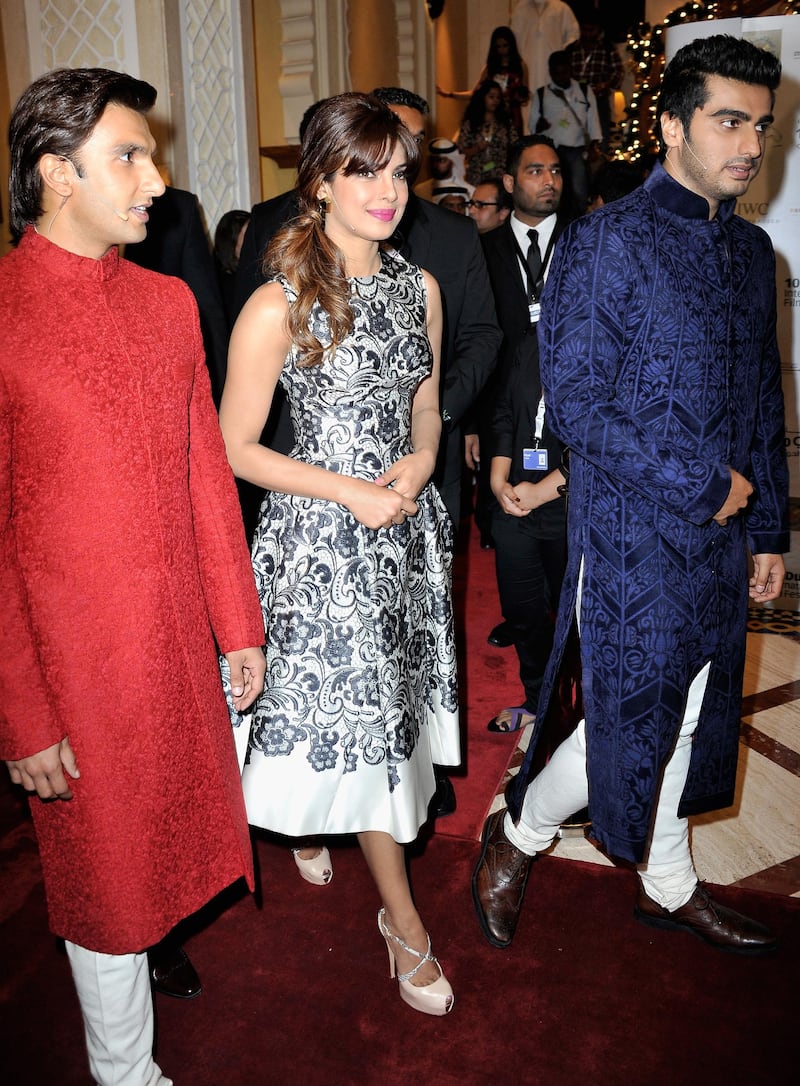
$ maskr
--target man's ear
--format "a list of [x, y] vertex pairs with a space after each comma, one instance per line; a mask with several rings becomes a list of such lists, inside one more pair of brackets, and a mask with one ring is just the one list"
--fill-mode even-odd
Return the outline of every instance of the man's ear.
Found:
[[677, 116], [668, 112], [661, 113], [659, 122], [663, 141], [667, 148], [678, 147], [683, 141], [684, 135], [682, 122]]
[[40, 159], [38, 165], [40, 175], [46, 188], [62, 199], [67, 198], [72, 194], [76, 173], [74, 166], [65, 157], [46, 152]]
[[506, 173], [502, 177], [502, 182], [505, 189], [507, 193], [512, 194], [514, 186], [514, 176]]

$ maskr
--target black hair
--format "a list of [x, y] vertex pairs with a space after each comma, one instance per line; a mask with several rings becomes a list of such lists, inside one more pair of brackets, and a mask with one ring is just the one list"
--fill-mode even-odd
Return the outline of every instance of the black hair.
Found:
[[602, 168], [595, 176], [592, 186], [591, 197], [601, 197], [604, 204], [609, 203], [626, 195], [638, 188], [644, 180], [644, 171], [640, 164], [636, 164], [623, 160], [613, 160], [603, 164]]
[[309, 125], [315, 114], [326, 99], [314, 101], [304, 112], [300, 122], [298, 132], [301, 144]]
[[513, 207], [512, 197], [505, 188], [502, 179], [497, 177], [491, 177], [479, 180], [474, 188], [476, 188], [482, 185], [487, 185], [495, 188], [498, 209], [507, 207], [510, 211]]
[[486, 62], [486, 69], [488, 76], [500, 72], [502, 68], [496, 42], [501, 38], [507, 41], [509, 45], [508, 65], [507, 70], [522, 76], [522, 60], [513, 30], [507, 26], [498, 26], [492, 32]]
[[469, 124], [473, 131], [478, 131], [484, 123], [485, 113], [485, 103], [488, 93], [493, 89], [498, 91], [500, 95], [500, 100], [494, 116], [498, 124], [507, 127], [511, 124], [511, 120], [500, 84], [490, 78], [479, 83], [472, 94], [463, 116], [463, 121]]
[[345, 176], [352, 176], [364, 170], [376, 171], [385, 168], [398, 146], [405, 157], [408, 181], [412, 181], [419, 165], [419, 149], [410, 131], [388, 105], [372, 95], [350, 92], [323, 100], [311, 119], [301, 145], [297, 176], [298, 215], [276, 233], [267, 251], [264, 267], [268, 274], [283, 273], [297, 296], [288, 309], [287, 328], [305, 366], [319, 364], [330, 348], [318, 339], [316, 326], [308, 320], [314, 306], [318, 303], [328, 316], [329, 343], [334, 347], [349, 334], [353, 326], [350, 283], [346, 276], [344, 256], [325, 232], [325, 213], [321, 189], [324, 181], [331, 182], [338, 172]]
[[236, 209], [227, 212], [221, 217], [215, 231], [214, 240], [214, 251], [220, 266], [226, 273], [231, 274], [235, 273], [238, 263], [236, 252], [236, 245], [243, 226], [249, 222], [250, 214], [247, 210]]
[[571, 68], [571, 58], [569, 53], [564, 50], [559, 50], [550, 54], [548, 58], [548, 66], [550, 70], [557, 65], [564, 65]]
[[[775, 56], [745, 40], [729, 35], [720, 34], [694, 40], [678, 50], [663, 73], [657, 109], [657, 119], [666, 113], [679, 119], [687, 133], [695, 111], [703, 107], [709, 96], [707, 77], [713, 75], [748, 84], [764, 86], [771, 91], [772, 101], [781, 76], [781, 63]], [[660, 123], [657, 122], [656, 131], [660, 137]]]
[[558, 155], [558, 151], [552, 139], [546, 135], [537, 133], [528, 135], [523, 137], [512, 145], [509, 152], [506, 169], [506, 173], [515, 177], [524, 151], [528, 148], [534, 146], [541, 145], [549, 147]]
[[371, 91], [372, 95], [388, 106], [400, 106], [416, 110], [424, 116], [428, 116], [429, 108], [427, 101], [415, 93], [404, 88], [396, 87], [380, 87]]
[[157, 92], [150, 84], [125, 74], [102, 68], [81, 68], [77, 69], [57, 69], [39, 78], [25, 90], [14, 108], [9, 127], [9, 139], [11, 158], [9, 186], [11, 233], [18, 240], [28, 224], [36, 221], [42, 214], [43, 181], [39, 169], [40, 160], [44, 154], [54, 154], [71, 160], [89, 138], [108, 105], [113, 102], [144, 114], [155, 104]]

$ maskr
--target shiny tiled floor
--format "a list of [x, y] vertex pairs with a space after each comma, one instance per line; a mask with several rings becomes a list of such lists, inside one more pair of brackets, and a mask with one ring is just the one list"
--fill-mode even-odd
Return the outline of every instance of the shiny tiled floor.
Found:
[[[769, 612], [753, 609], [749, 626], [737, 787], [734, 807], [691, 819], [693, 853], [699, 877], [718, 884], [729, 884], [800, 897], [800, 615], [793, 612]], [[611, 861], [583, 835], [562, 838], [552, 849], [552, 855], [609, 865]], [[519, 755], [513, 760], [510, 773], [517, 772], [528, 735], [522, 734]], [[501, 789], [490, 810], [504, 806]]]

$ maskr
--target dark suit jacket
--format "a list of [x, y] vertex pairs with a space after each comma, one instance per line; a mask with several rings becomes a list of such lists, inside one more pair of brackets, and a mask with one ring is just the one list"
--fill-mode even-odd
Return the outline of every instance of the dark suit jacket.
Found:
[[[529, 331], [529, 302], [520, 272], [513, 231], [508, 218], [501, 226], [480, 236], [495, 302], [497, 317], [503, 336], [495, 377], [491, 388], [470, 421], [470, 430], [481, 433], [481, 443], [489, 442], [488, 456], [493, 454], [492, 420], [498, 391], [510, 378], [517, 347]], [[568, 220], [559, 216], [554, 229], [554, 241], [568, 224]], [[535, 335], [531, 349], [536, 350]], [[538, 356], [534, 362], [538, 369]], [[483, 448], [484, 458], [488, 451]]]
[[[510, 362], [518, 344], [529, 328], [528, 300], [520, 272], [517, 251], [509, 218], [502, 225], [483, 235], [481, 239], [494, 298], [498, 322], [504, 335], [498, 363]], [[568, 220], [559, 216], [554, 229], [554, 241], [568, 225]]]
[[[496, 320], [492, 293], [476, 227], [470, 219], [419, 199], [412, 192], [394, 241], [406, 258], [433, 274], [439, 284], [442, 296], [444, 323], [442, 351], [442, 401], [443, 435], [434, 479], [451, 514], [457, 524], [462, 459], [461, 420], [483, 388], [494, 367], [501, 336]], [[272, 234], [297, 213], [296, 191], [292, 191], [255, 206], [244, 238], [237, 275], [236, 301], [239, 309], [264, 278], [260, 264]], [[282, 419], [276, 425], [271, 445], [287, 452], [286, 440], [292, 441]]]
[[206, 355], [215, 401], [219, 402], [225, 374], [229, 329], [212, 256], [201, 217], [197, 197], [189, 192], [167, 186], [163, 196], [155, 200], [149, 211], [149, 221], [145, 241], [125, 246], [125, 258], [145, 268], [182, 279], [191, 289], [197, 302]]

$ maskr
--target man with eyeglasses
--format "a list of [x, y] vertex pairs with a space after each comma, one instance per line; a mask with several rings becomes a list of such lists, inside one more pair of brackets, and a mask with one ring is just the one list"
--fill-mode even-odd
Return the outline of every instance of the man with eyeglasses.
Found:
[[483, 182], [476, 187], [471, 198], [467, 204], [468, 213], [475, 223], [480, 234], [485, 234], [503, 224], [509, 216], [512, 205], [508, 194], [499, 178], [494, 178]]

